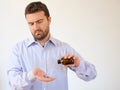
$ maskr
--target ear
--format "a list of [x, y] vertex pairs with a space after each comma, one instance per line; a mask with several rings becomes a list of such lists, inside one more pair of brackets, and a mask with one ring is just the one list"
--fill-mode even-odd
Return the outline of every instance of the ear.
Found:
[[48, 21], [50, 25], [51, 22], [51, 17], [48, 17]]

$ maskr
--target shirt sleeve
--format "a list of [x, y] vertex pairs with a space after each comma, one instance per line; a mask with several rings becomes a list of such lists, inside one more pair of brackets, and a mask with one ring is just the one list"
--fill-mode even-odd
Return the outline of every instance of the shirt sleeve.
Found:
[[92, 64], [82, 59], [80, 59], [80, 65], [77, 67], [70, 67], [70, 69], [74, 71], [78, 77], [86, 81], [88, 81], [93, 80], [96, 76], [97, 73], [96, 72], [95, 66]]
[[68, 45], [67, 48], [67, 53], [71, 54], [76, 55], [78, 56], [80, 61], [80, 65], [77, 67], [68, 67], [75, 72], [78, 77], [86, 81], [89, 81], [95, 78], [97, 74], [96, 70], [94, 65], [83, 59], [83, 57], [77, 52], [75, 51], [77, 50], [75, 50], [71, 47]]
[[15, 90], [24, 90], [29, 89], [32, 85], [32, 84], [36, 79], [32, 73], [32, 71], [28, 72], [23, 71], [23, 70], [20, 63], [19, 58], [19, 54], [17, 53], [20, 53], [16, 51], [18, 51], [18, 49], [16, 46], [14, 49], [13, 47], [12, 53], [10, 55], [9, 62], [8, 60], [7, 75], [9, 80], [9, 84], [12, 89]]

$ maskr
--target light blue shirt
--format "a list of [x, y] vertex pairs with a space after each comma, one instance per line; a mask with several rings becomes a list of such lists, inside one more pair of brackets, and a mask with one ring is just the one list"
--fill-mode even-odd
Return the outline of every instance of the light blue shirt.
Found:
[[[8, 65], [7, 73], [9, 80], [9, 84], [12, 90], [68, 90], [67, 69], [61, 64], [59, 64], [57, 63], [58, 59], [59, 59], [66, 54], [73, 54], [79, 56], [80, 61], [80, 65], [77, 67], [68, 67], [73, 71], [74, 71], [79, 78], [84, 80], [87, 81], [94, 79], [96, 76], [96, 71], [94, 65], [91, 64], [86, 61], [71, 47], [67, 44], [56, 39], [52, 37], [47, 41], [44, 47], [39, 44], [41, 43], [36, 42], [33, 37], [25, 40], [16, 44], [14, 48], [12, 49], [12, 53], [11, 53]], [[51, 76], [57, 78], [53, 81], [49, 82], [42, 82], [36, 79], [33, 75], [31, 71], [37, 67], [38, 67], [47, 73], [48, 76]]]

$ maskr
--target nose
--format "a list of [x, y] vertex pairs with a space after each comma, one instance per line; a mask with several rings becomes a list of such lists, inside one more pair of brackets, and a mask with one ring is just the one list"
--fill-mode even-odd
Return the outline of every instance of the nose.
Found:
[[35, 23], [34, 24], [33, 26], [34, 30], [38, 30], [39, 28], [39, 24]]

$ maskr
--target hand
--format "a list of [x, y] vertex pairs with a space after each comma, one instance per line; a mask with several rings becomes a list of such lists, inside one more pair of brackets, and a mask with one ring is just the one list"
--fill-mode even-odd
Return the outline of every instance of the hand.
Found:
[[71, 66], [76, 67], [80, 65], [80, 61], [78, 57], [79, 56], [76, 56], [71, 54], [67, 54], [62, 57], [64, 59], [68, 59], [73, 58], [74, 60], [74, 64], [65, 65], [65, 67]]
[[46, 73], [42, 70], [38, 68], [35, 68], [33, 71], [34, 76], [39, 80], [45, 82], [49, 82], [55, 80], [55, 78], [54, 77], [50, 77], [46, 75]]

